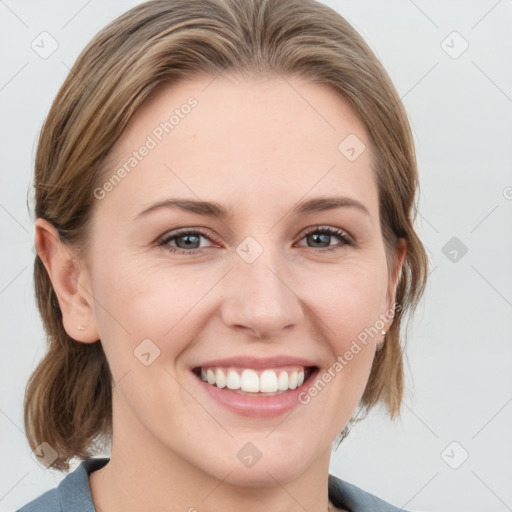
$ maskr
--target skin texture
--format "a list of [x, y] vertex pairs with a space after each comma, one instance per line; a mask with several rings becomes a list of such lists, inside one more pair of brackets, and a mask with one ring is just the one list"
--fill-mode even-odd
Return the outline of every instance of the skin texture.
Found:
[[[181, 84], [162, 87], [138, 111], [113, 148], [107, 180], [171, 113], [193, 95], [199, 102], [121, 182], [96, 203], [89, 260], [76, 266], [71, 249], [60, 244], [55, 229], [41, 218], [36, 221], [36, 247], [49, 272], [61, 305], [65, 330], [78, 342], [89, 343], [101, 339], [116, 384], [113, 391], [114, 436], [110, 463], [89, 477], [96, 508], [107, 511], [182, 511], [195, 507], [198, 511], [267, 510], [278, 511], [327, 510], [327, 483], [331, 444], [353, 414], [366, 385], [380, 335], [373, 338], [314, 399], [277, 418], [245, 418], [229, 411], [207, 397], [189, 368], [207, 360], [242, 355], [261, 357], [288, 355], [307, 358], [326, 371], [358, 335], [393, 306], [397, 274], [406, 251], [403, 243], [397, 249], [392, 272], [388, 271], [379, 220], [378, 199], [368, 133], [347, 102], [329, 88], [297, 78], [274, 76], [250, 80], [224, 75], [216, 78], [202, 77]], [[233, 216], [222, 220], [175, 209], [159, 209], [134, 221], [135, 216], [154, 202], [172, 197], [215, 201], [224, 205]], [[325, 195], [343, 195], [359, 200], [370, 214], [351, 207], [300, 215], [290, 213], [297, 202]], [[209, 238], [200, 237], [200, 251], [187, 255], [183, 237], [158, 247], [158, 238], [182, 227], [202, 229]], [[333, 235], [320, 242], [304, 233], [317, 225], [340, 228], [352, 236], [358, 245], [348, 245]], [[368, 148], [352, 163], [337, 148], [348, 134], [355, 134]], [[148, 337], [160, 349], [160, 355], [147, 367], [133, 354], [138, 345]], [[235, 250], [248, 235], [254, 238], [264, 251], [253, 263], [246, 262]], [[250, 441], [263, 455], [253, 467], [247, 468], [236, 455]]]

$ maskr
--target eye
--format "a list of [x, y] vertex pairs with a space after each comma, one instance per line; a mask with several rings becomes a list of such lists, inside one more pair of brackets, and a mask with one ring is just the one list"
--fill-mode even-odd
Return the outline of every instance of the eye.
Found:
[[[322, 249], [324, 248], [329, 251], [342, 249], [346, 245], [356, 245], [350, 235], [341, 229], [327, 226], [316, 226], [305, 233], [304, 238], [306, 238], [314, 244], [321, 244], [321, 247], [311, 247], [315, 249]], [[330, 246], [329, 239], [335, 236], [342, 243]]]
[[[200, 243], [202, 238], [211, 241], [213, 239], [200, 230], [195, 229], [193, 230], [184, 228], [165, 235], [157, 243], [158, 247], [163, 247], [171, 252], [185, 254], [195, 254], [206, 247]], [[347, 245], [356, 245], [351, 236], [341, 229], [327, 226], [316, 226], [305, 233], [302, 239], [306, 238], [314, 244], [320, 244], [320, 246], [309, 246], [314, 249], [323, 249], [328, 251], [341, 249]], [[335, 245], [331, 245], [329, 239], [335, 237], [341, 242]]]
[[[165, 248], [172, 252], [191, 254], [198, 252], [204, 247], [200, 245], [201, 238], [202, 238], [212, 241], [206, 234], [199, 230], [182, 229], [166, 235], [158, 241], [158, 246], [165, 246]], [[176, 242], [176, 246], [169, 245]]]

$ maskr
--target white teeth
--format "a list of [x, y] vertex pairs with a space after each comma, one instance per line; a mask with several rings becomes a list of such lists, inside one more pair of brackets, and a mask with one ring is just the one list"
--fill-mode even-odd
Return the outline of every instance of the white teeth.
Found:
[[277, 377], [275, 371], [271, 370], [266, 370], [262, 372], [259, 381], [259, 391], [264, 392], [277, 392], [278, 386]]
[[235, 390], [240, 388], [241, 384], [241, 380], [240, 375], [234, 370], [229, 368], [226, 383], [227, 388]]
[[278, 382], [278, 389], [283, 391], [288, 389], [288, 373], [284, 371], [281, 371], [279, 375]]
[[223, 371], [221, 369], [217, 369], [215, 372], [215, 380], [216, 386], [220, 388], [224, 388], [226, 385], [226, 378]]
[[220, 388], [227, 388], [233, 390], [240, 390], [245, 392], [260, 393], [273, 393], [280, 391], [293, 390], [302, 385], [305, 379], [305, 372], [304, 368], [284, 370], [279, 370], [269, 369], [258, 372], [253, 369], [244, 369], [241, 373], [233, 368], [209, 368], [206, 370], [201, 368], [200, 375], [202, 380]]
[[293, 370], [289, 376], [289, 381], [288, 385], [289, 389], [295, 389], [297, 386], [297, 382], [298, 372]]
[[258, 375], [255, 370], [250, 369], [246, 369], [242, 371], [241, 380], [241, 390], [248, 392], [259, 392], [259, 380]]

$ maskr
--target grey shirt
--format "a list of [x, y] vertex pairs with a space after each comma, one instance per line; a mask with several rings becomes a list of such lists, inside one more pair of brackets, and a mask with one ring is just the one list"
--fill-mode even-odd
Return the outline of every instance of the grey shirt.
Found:
[[[74, 471], [70, 473], [61, 481], [57, 487], [46, 492], [21, 508], [16, 512], [96, 512], [92, 499], [88, 478], [90, 473], [101, 468], [109, 462], [110, 458], [88, 458], [83, 461]], [[333, 475], [329, 475], [328, 488], [329, 499], [337, 508], [345, 509], [351, 512], [408, 512], [392, 505], [354, 485], [341, 480]]]

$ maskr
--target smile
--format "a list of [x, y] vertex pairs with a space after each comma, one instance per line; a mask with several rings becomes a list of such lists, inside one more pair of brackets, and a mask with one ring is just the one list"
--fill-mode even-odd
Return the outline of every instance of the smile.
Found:
[[226, 388], [230, 390], [237, 391], [251, 395], [269, 396], [269, 394], [279, 394], [300, 387], [311, 374], [316, 367], [295, 367], [287, 367], [258, 370], [250, 368], [233, 368], [221, 367], [199, 368], [194, 369], [194, 373], [204, 382], [221, 389]]

